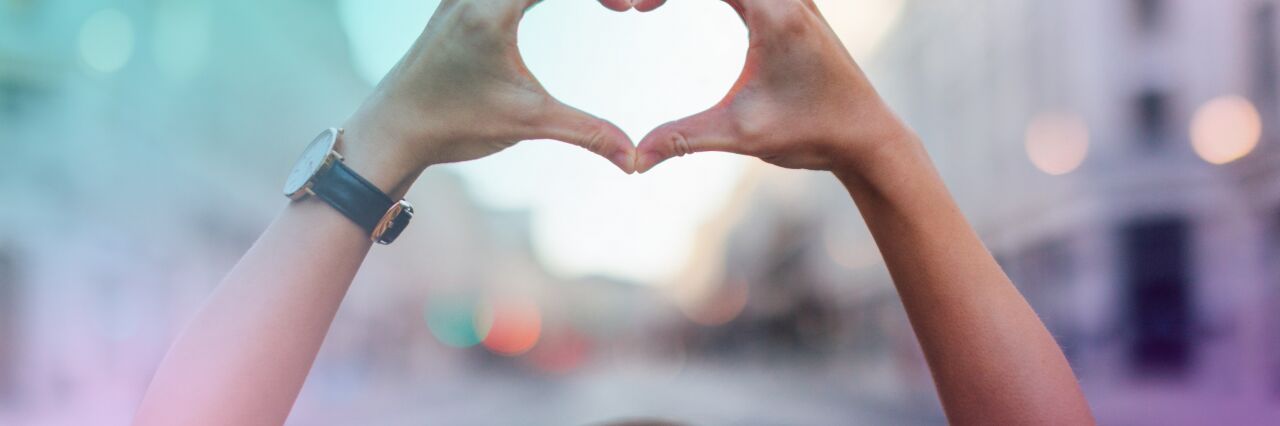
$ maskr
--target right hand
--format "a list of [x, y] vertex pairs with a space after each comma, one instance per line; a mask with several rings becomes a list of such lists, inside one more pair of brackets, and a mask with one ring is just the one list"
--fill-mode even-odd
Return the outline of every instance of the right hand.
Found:
[[[394, 169], [391, 185], [402, 185], [430, 165], [474, 160], [491, 155], [524, 140], [554, 139], [580, 146], [608, 159], [628, 174], [634, 171], [634, 145], [625, 133], [612, 124], [555, 100], [528, 71], [517, 47], [517, 28], [526, 11], [538, 0], [443, 0], [421, 36], [346, 124], [344, 151], [349, 163], [356, 162], [376, 170]], [[599, 0], [606, 8], [621, 11], [631, 8], [630, 0]]]
[[[721, 151], [755, 156], [776, 165], [789, 168], [836, 171], [864, 171], [880, 148], [909, 145], [915, 140], [914, 135], [883, 102], [873, 87], [827, 23], [812, 0], [723, 0], [738, 12], [749, 30], [749, 47], [743, 73], [729, 94], [718, 104], [705, 112], [661, 126], [643, 139], [638, 148], [638, 171], [643, 172], [670, 158], [703, 151]], [[634, 7], [642, 12], [659, 8], [666, 0], [637, 0]]]

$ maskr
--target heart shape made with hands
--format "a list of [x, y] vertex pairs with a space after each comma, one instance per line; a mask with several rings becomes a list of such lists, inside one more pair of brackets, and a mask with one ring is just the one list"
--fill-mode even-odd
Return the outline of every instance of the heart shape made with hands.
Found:
[[637, 141], [650, 130], [668, 121], [699, 112], [719, 102], [731, 88], [742, 71], [748, 42], [746, 29], [733, 11], [720, 1], [675, 2], [648, 14], [618, 13], [584, 2], [544, 2], [529, 12], [520, 26], [520, 50], [526, 64], [537, 79], [560, 100], [614, 122]]
[[[538, 1], [515, 27], [507, 57], [517, 56], [525, 66], [520, 77], [540, 80], [546, 93], [575, 108], [563, 108], [557, 117], [537, 117], [546, 127], [509, 140], [556, 139], [570, 144], [522, 144], [525, 154], [545, 153], [548, 160], [565, 152], [551, 152], [573, 144], [599, 154], [628, 172], [640, 168], [634, 155], [618, 161], [616, 149], [664, 127], [667, 123], [721, 104], [748, 65], [747, 48], [749, 36], [743, 19], [722, 0], [674, 1], [649, 14], [612, 12], [594, 1]], [[686, 245], [683, 235], [691, 234], [696, 218], [713, 211], [707, 194], [727, 193], [742, 164], [735, 159], [724, 161], [722, 156], [706, 156], [674, 164], [648, 179], [628, 179], [603, 168], [589, 180], [582, 173], [604, 165], [590, 160], [549, 171], [524, 155], [517, 161], [503, 156], [466, 168], [489, 199], [521, 205], [560, 206], [555, 213], [540, 214], [535, 241], [543, 241], [541, 250], [561, 271], [598, 273], [606, 271], [624, 276], [648, 276], [681, 258], [679, 252], [666, 257], [650, 255]], [[699, 138], [706, 150], [747, 154], [784, 167], [821, 169], [829, 158], [820, 150], [804, 150], [798, 139], [827, 130], [821, 123], [839, 123], [851, 114], [836, 112], [836, 118], [816, 119], [809, 111], [837, 111], [841, 108], [821, 108], [816, 102], [831, 101], [825, 94], [862, 92], [874, 101], [874, 94], [858, 77], [856, 68], [843, 60], [846, 52], [785, 49], [772, 57], [757, 56], [750, 65], [777, 65], [768, 69], [756, 68], [756, 76], [773, 76], [765, 81], [784, 84], [787, 94], [764, 87], [734, 94], [752, 94], [739, 105], [770, 108], [740, 108], [741, 119], [755, 135], [777, 135], [781, 138], [764, 141], [741, 134], [680, 130], [690, 143]], [[367, 72], [374, 83], [398, 60], [421, 28], [421, 16], [399, 19], [407, 11], [368, 7], [363, 1], [344, 0], [344, 24], [351, 26], [356, 53], [387, 54]], [[736, 0], [771, 13], [757, 13], [755, 18], [788, 16], [799, 3], [838, 12], [830, 23], [838, 36], [858, 35], [853, 16], [887, 16], [868, 12], [901, 10], [877, 5], [899, 5], [905, 0]], [[802, 65], [843, 68], [847, 72], [823, 73], [851, 77], [833, 84], [829, 81], [804, 86], [813, 79], [796, 78], [793, 70]], [[573, 195], [537, 195], [548, 179], [574, 180]], [[582, 110], [611, 121], [608, 147], [599, 147], [595, 121], [583, 120]], [[645, 232], [642, 238], [621, 238], [615, 231], [640, 221], [671, 232]], [[384, 38], [386, 26], [401, 22], [406, 46], [395, 46]], [[441, 0], [388, 0], [421, 7], [422, 16], [438, 9]], [[619, 206], [607, 214], [576, 205], [572, 198], [594, 200], [599, 205]], [[512, 184], [513, 170], [537, 173], [538, 179]], [[635, 249], [627, 253], [605, 253], [600, 246], [617, 246], [619, 241]], [[755, 19], [753, 28], [759, 32], [779, 28], [767, 19]], [[466, 0], [489, 9], [515, 0]], [[785, 124], [777, 131], [761, 131], [770, 118]], [[832, 47], [831, 39], [795, 47]], [[648, 204], [684, 207], [669, 214], [670, 208], [647, 208]], [[590, 235], [587, 240], [565, 240], [563, 235]], [[769, 105], [772, 100], [792, 100], [791, 105]], [[464, 153], [448, 162], [469, 161]], [[791, 30], [774, 36], [798, 35]], [[568, 223], [547, 223], [548, 217]], [[568, 109], [580, 110], [577, 114], [563, 114]], [[646, 202], [656, 196], [659, 203]]]
[[637, 142], [650, 131], [667, 122], [700, 112], [722, 101], [742, 73], [748, 45], [747, 29], [734, 11], [722, 1], [704, 0], [670, 3], [649, 13], [616, 13], [591, 2], [554, 1], [541, 3], [524, 17], [519, 30], [519, 47], [525, 64], [542, 85], [559, 100], [613, 122]]
[[[661, 124], [702, 111], [720, 101], [730, 90], [744, 67], [748, 41], [746, 28], [734, 11], [719, 0], [680, 1], [649, 13], [613, 12], [592, 1], [544, 1], [528, 11], [519, 27], [518, 44], [522, 58], [531, 73], [556, 99], [614, 123], [636, 142]], [[710, 154], [669, 165], [643, 179], [628, 178], [584, 150], [561, 143], [518, 145], [519, 156], [499, 156], [472, 167], [518, 174], [538, 174], [538, 187], [572, 188], [571, 195], [556, 195], [497, 178], [480, 183], [509, 199], [530, 199], [542, 212], [534, 219], [534, 245], [551, 268], [570, 274], [604, 274], [627, 277], [642, 282], [661, 282], [674, 277], [676, 267], [688, 257], [701, 222], [715, 213], [734, 188], [745, 159]], [[637, 223], [646, 224], [641, 236], [614, 232]], [[546, 164], [565, 164], [556, 168], [573, 172], [543, 173]], [[562, 162], [569, 155], [583, 161]]]
[[[678, 73], [699, 69], [697, 65], [743, 63], [733, 78], [720, 79], [735, 82], [717, 100], [698, 103], [710, 107], [702, 111], [673, 111], [685, 117], [654, 128], [653, 126], [635, 149], [637, 157], [629, 169], [625, 159], [619, 159], [616, 148], [603, 153], [628, 171], [644, 172], [669, 158], [702, 151], [726, 151], [747, 154], [787, 168], [826, 169], [833, 164], [827, 152], [832, 149], [832, 141], [853, 139], [831, 131], [828, 124], [839, 120], [807, 120], [798, 112], [812, 109], [834, 91], [861, 94], [861, 99], [876, 99], [875, 91], [863, 82], [857, 65], [845, 61], [849, 53], [837, 39], [851, 39], [856, 50], [870, 50], [895, 22], [904, 0], [828, 0], [827, 6], [847, 18], [826, 22], [812, 0], [708, 0], [703, 2], [675, 2], [667, 5], [665, 0], [598, 0], [608, 8], [621, 11], [632, 7], [645, 12], [678, 16], [676, 7], [710, 6], [732, 9], [740, 20], [738, 25], [708, 30], [705, 17], [733, 15], [706, 10], [686, 14], [703, 18], [661, 27], [665, 30], [657, 34], [638, 34], [636, 31], [621, 31], [629, 36], [621, 39], [607, 36], [618, 32], [616, 27], [595, 29], [587, 39], [610, 49], [600, 54], [587, 55], [592, 61], [620, 57], [620, 51], [629, 54], [659, 45], [664, 57], [630, 62], [662, 67], [645, 71], [627, 70], [601, 74], [622, 76], [636, 89], [636, 82], [653, 80], [656, 75], [665, 79], [679, 79]], [[691, 55], [672, 55], [669, 50], [678, 50], [703, 41], [708, 36], [728, 34], [729, 27], [742, 29], [742, 22], [753, 29], [749, 35], [740, 38], [752, 40], [744, 60], [719, 60], [708, 58], [708, 52], [731, 52], [727, 49], [706, 49], [703, 45]], [[641, 105], [662, 105], [669, 115], [673, 110], [687, 109], [676, 105], [681, 99], [690, 99], [690, 90], [676, 87], [679, 93], [665, 93], [662, 102]], [[879, 25], [853, 25], [850, 16], [874, 17]], [[809, 75], [823, 80], [795, 79], [793, 70], [825, 70]], [[599, 89], [583, 99], [636, 99], [644, 94], [634, 93], [627, 97], [599, 97]], [[817, 145], [808, 144], [797, 152], [781, 150], [792, 145], [787, 142], [820, 141]], [[669, 37], [675, 30], [699, 35], [654, 42], [664, 34]], [[856, 108], [857, 101], [829, 101], [824, 111], [839, 111], [829, 104], [844, 103], [843, 107]], [[839, 69], [844, 81], [826, 80], [827, 69]], [[774, 40], [786, 39], [801, 49], [777, 48]], [[786, 128], [782, 123], [810, 121], [818, 130], [805, 126]], [[770, 147], [750, 136], [771, 135]], [[840, 35], [837, 27], [863, 28]], [[790, 136], [778, 136], [781, 131], [798, 133]], [[602, 17], [590, 21], [598, 24], [609, 19]], [[635, 130], [630, 123], [614, 123]], [[614, 147], [618, 147], [618, 137], [612, 137]], [[568, 104], [583, 105], [580, 101], [569, 101]], [[648, 45], [635, 45], [638, 40]]]

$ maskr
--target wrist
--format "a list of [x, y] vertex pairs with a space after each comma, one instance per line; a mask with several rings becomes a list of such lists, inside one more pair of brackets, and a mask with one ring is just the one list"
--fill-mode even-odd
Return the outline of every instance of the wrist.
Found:
[[399, 152], [399, 147], [406, 146], [391, 135], [357, 121], [350, 121], [344, 131], [337, 150], [344, 157], [343, 163], [394, 199], [402, 199], [422, 171], [422, 167], [412, 163], [408, 157]]
[[923, 173], [925, 169], [932, 170], [931, 162], [920, 138], [911, 130], [904, 127], [899, 131], [894, 132], [891, 136], [880, 138], [880, 142], [865, 150], [850, 153], [849, 158], [842, 159], [832, 171], [840, 181], [850, 188], [861, 188], [874, 192], [879, 192], [888, 186], [907, 177]]

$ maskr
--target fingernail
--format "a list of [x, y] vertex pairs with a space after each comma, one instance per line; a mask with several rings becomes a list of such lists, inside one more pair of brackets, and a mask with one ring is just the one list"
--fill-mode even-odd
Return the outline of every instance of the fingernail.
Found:
[[662, 158], [657, 153], [649, 152], [640, 156], [636, 166], [638, 173], [646, 173], [661, 162]]
[[625, 172], [631, 174], [635, 172], [635, 158], [632, 152], [621, 152], [611, 155], [611, 161]]

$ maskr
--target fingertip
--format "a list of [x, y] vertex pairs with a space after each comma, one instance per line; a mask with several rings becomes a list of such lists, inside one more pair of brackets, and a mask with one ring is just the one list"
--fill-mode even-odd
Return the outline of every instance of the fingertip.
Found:
[[655, 141], [658, 140], [658, 135], [662, 133], [665, 126], [654, 130], [643, 138], [636, 148], [636, 153], [635, 168], [637, 172], [642, 174], [647, 172], [659, 163], [663, 161], [665, 156], [658, 152], [659, 148]]
[[636, 169], [636, 146], [629, 136], [617, 126], [607, 120], [592, 117], [588, 115], [588, 119], [593, 123], [586, 127], [589, 129], [593, 127], [598, 130], [594, 132], [587, 130], [588, 135], [594, 133], [603, 139], [600, 144], [592, 144], [588, 136], [583, 146], [600, 154], [618, 167], [624, 172], [630, 174], [634, 173]]
[[631, 0], [632, 5], [637, 11], [644, 12], [649, 12], [654, 10], [662, 6], [667, 0]]
[[633, 150], [625, 150], [627, 151], [618, 152], [609, 157], [610, 160], [625, 173], [629, 175], [636, 173], [636, 156]]
[[665, 126], [657, 129], [645, 136], [636, 148], [636, 162], [635, 167], [638, 173], [646, 173], [651, 170], [656, 166], [666, 160], [669, 156], [662, 152], [663, 148], [657, 141], [664, 137], [665, 133]]
[[636, 164], [636, 169], [637, 173], [643, 174], [650, 171], [665, 160], [664, 156], [654, 152], [648, 152], [639, 155]]
[[624, 12], [630, 10], [633, 6], [633, 0], [600, 0], [600, 3], [608, 9], [620, 12]]
[[626, 133], [614, 124], [606, 120], [600, 119], [599, 123], [606, 128], [608, 132], [613, 134], [611, 138], [614, 151], [608, 158], [626, 173], [631, 174], [635, 172], [637, 159], [636, 145]]

